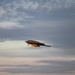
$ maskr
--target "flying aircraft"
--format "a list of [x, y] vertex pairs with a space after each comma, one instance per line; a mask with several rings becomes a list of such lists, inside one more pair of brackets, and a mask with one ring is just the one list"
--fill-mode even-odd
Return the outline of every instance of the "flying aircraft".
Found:
[[28, 46], [31, 45], [35, 47], [45, 46], [48, 47], [52, 47], [50, 45], [46, 45], [43, 43], [37, 41], [31, 40], [26, 40], [28, 41], [24, 41], [26, 42]]

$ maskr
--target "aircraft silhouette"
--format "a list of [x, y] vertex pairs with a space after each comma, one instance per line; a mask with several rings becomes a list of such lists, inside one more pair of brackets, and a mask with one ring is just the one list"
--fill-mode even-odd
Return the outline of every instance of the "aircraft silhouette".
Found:
[[26, 40], [28, 41], [24, 41], [26, 42], [28, 46], [31, 45], [35, 47], [45, 46], [48, 47], [52, 47], [50, 45], [46, 45], [43, 43], [37, 41], [31, 40]]

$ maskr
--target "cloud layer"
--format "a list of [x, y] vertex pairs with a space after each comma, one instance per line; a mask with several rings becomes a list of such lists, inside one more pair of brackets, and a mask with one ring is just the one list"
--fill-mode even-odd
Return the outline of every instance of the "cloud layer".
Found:
[[18, 23], [8, 22], [0, 22], [0, 28], [4, 29], [8, 29], [19, 28], [23, 28], [23, 26], [21, 25], [16, 24]]
[[[37, 63], [45, 63], [42, 65], [30, 65], [26, 64], [16, 65], [0, 65], [0, 67], [7, 67], [4, 69], [0, 70], [1, 72], [14, 73], [12, 74], [25, 73], [29, 73], [32, 74], [30, 73], [35, 74], [61, 74], [59, 73], [64, 74], [69, 72], [70, 74], [71, 71], [75, 71], [75, 67], [74, 64], [75, 66], [75, 61], [61, 61], [47, 60], [40, 60], [42, 61], [37, 61]], [[8, 67], [10, 68], [7, 68]]]
[[3, 18], [1, 19], [0, 20], [4, 19], [2, 20], [10, 20], [8, 19], [16, 21], [14, 20], [21, 20], [27, 18], [25, 19], [30, 18], [34, 18], [35, 16], [30, 14], [29, 12], [33, 12], [33, 13], [37, 12], [40, 13], [49, 12], [50, 14], [50, 11], [53, 11], [57, 9], [61, 9], [65, 8], [66, 9], [71, 8], [75, 8], [75, 1], [73, 0], [49, 0], [51, 1], [47, 0], [40, 0], [36, 1], [36, 0], [35, 1], [31, 0], [21, 0], [23, 1], [17, 0], [10, 1], [8, 0], [3, 0], [5, 1], [1, 1], [0, 8], [0, 12], [1, 10], [0, 14], [0, 18]]

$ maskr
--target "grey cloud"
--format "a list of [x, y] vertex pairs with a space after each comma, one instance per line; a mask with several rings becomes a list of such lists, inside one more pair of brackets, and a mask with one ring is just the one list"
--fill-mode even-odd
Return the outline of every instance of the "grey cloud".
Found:
[[1, 70], [0, 69], [1, 72], [14, 73], [29, 73], [42, 74], [54, 74], [58, 73], [59, 75], [59, 73], [63, 74], [67, 73], [71, 71], [75, 71], [75, 61], [59, 61], [55, 60], [57, 61], [53, 60], [55, 61], [51, 60], [43, 60], [41, 61], [36, 62], [39, 63], [47, 63], [47, 65], [31, 66], [27, 66], [30, 68], [26, 68], [22, 67], [24, 68], [20, 67], [12, 68], [8, 68]]
[[11, 64], [13, 65], [0, 65], [0, 67], [20, 67], [20, 68], [24, 67], [28, 68], [33, 66], [27, 64], [17, 65]]
[[[73, 0], [69, 1], [71, 0], [65, 0], [67, 1], [63, 0], [64, 1], [60, 0], [49, 0], [51, 1], [47, 0], [46, 1], [44, 0], [40, 0], [40, 2], [35, 0], [36, 1], [32, 0], [21, 0], [23, 1], [17, 0], [12, 0], [14, 1], [8, 0], [5, 0], [1, 1], [1, 2], [0, 6], [1, 4], [1, 9], [0, 7], [2, 14], [1, 13], [1, 17], [2, 15], [1, 20], [15, 20], [13, 21], [18, 20], [20, 20], [29, 18], [33, 18], [36, 17], [36, 16], [28, 14], [26, 11], [29, 11], [27, 12], [32, 13], [33, 11], [34, 14], [39, 13], [46, 13], [46, 15], [48, 11], [50, 14], [49, 10], [50, 11], [53, 9], [57, 10], [60, 9], [66, 9], [67, 7], [74, 8], [75, 8], [75, 1]], [[37, 13], [34, 13], [35, 12]]]
[[5, 29], [7, 30], [3, 29], [0, 29], [0, 39], [3, 39], [1, 40], [6, 39], [18, 39], [16, 40], [21, 39], [23, 39], [23, 41], [25, 37], [26, 39], [27, 34], [27, 30], [23, 28], [24, 29], [15, 29], [9, 30]]
[[[57, 65], [57, 64], [61, 66], [64, 65], [64, 66], [67, 65], [65, 66], [70, 65], [68, 66], [72, 65], [75, 65], [75, 61], [73, 60], [68, 61], [66, 60], [42, 60], [38, 61], [34, 61], [37, 63], [44, 63], [53, 65]], [[61, 64], [63, 65], [60, 65]]]

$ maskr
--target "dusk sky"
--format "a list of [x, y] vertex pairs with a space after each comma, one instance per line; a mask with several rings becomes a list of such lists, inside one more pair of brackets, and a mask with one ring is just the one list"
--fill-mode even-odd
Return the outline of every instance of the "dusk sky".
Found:
[[[0, 75], [75, 75], [75, 0], [0, 0]], [[27, 40], [34, 40], [39, 41], [52, 46], [53, 47], [42, 47], [38, 48], [31, 46], [26, 46], [28, 45], [24, 42]]]

